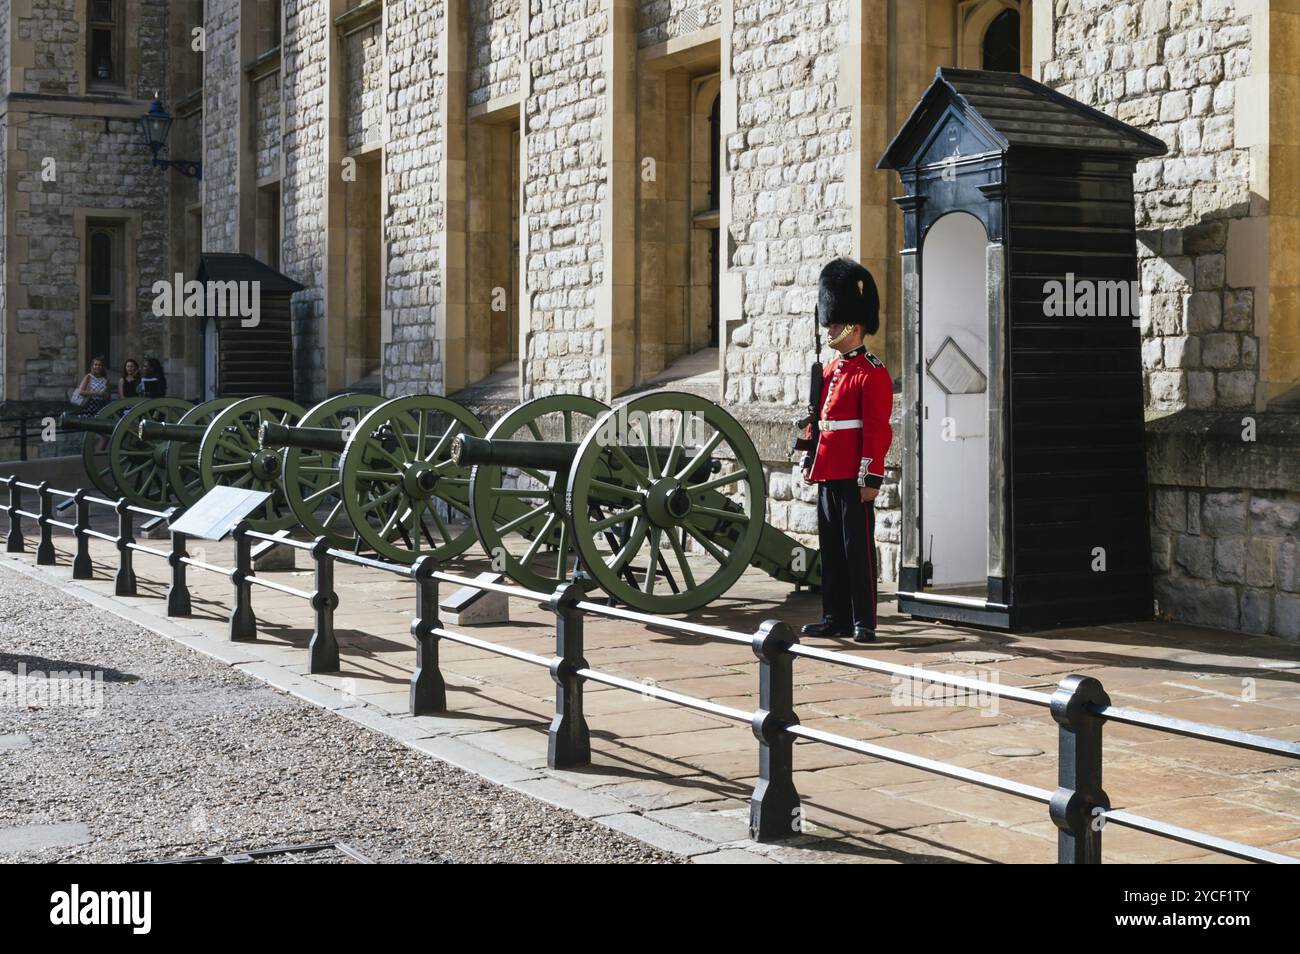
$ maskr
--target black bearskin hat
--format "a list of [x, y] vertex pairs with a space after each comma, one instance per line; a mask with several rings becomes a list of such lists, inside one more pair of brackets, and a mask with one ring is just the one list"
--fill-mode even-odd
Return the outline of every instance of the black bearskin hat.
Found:
[[818, 298], [816, 309], [819, 326], [826, 328], [833, 324], [860, 324], [866, 335], [874, 335], [879, 329], [879, 295], [874, 281], [868, 270], [860, 264], [846, 257], [830, 260], [820, 272]]

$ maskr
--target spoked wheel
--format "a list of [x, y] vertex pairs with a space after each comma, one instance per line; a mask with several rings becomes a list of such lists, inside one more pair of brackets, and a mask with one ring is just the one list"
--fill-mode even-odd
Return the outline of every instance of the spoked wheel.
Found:
[[[659, 614], [696, 610], [724, 593], [744, 572], [758, 545], [765, 521], [765, 482], [758, 453], [743, 427], [725, 410], [702, 397], [678, 392], [661, 392], [637, 398], [608, 412], [584, 439], [569, 473], [567, 495], [572, 514], [575, 545], [588, 571], [605, 592], [631, 607]], [[694, 547], [703, 553], [693, 564], [687, 552]], [[607, 477], [611, 466], [619, 467], [617, 483]]]
[[[283, 486], [290, 508], [306, 532], [313, 537], [326, 536], [333, 547], [353, 548], [356, 538], [355, 530], [344, 518], [344, 497], [339, 466], [342, 455], [337, 451], [290, 447], [285, 450]], [[313, 406], [298, 422], [297, 427], [337, 430], [349, 438], [369, 411], [384, 403], [385, 399], [377, 395], [356, 393], [339, 395]]]
[[[199, 444], [185, 441], [169, 441], [166, 450], [167, 475], [170, 491], [180, 505], [187, 508], [195, 504], [205, 491], [198, 465]], [[216, 399], [196, 405], [178, 419], [177, 424], [207, 427], [218, 413], [235, 403], [237, 399], [228, 397]]]
[[188, 401], [172, 398], [160, 398], [142, 401], [128, 408], [109, 440], [108, 455], [112, 477], [122, 495], [133, 505], [153, 509], [169, 507], [173, 499], [169, 483], [167, 463], [168, 441], [142, 441], [138, 435], [138, 425], [144, 419], [168, 424], [177, 422], [193, 407]]
[[216, 414], [208, 426], [199, 448], [197, 464], [205, 493], [218, 485], [271, 492], [271, 496], [249, 516], [250, 527], [263, 532], [274, 532], [294, 525], [295, 517], [288, 504], [280, 479], [283, 473], [283, 450], [264, 449], [259, 445], [258, 434], [262, 424], [270, 422], [292, 426], [306, 413], [301, 406], [289, 400], [267, 396], [258, 396], [237, 401]]
[[[481, 463], [474, 468], [470, 491], [471, 507], [479, 539], [494, 568], [528, 589], [547, 592], [574, 576], [576, 552], [564, 509], [564, 474], [528, 467], [511, 467]], [[577, 442], [585, 436], [598, 418], [610, 409], [599, 400], [575, 395], [552, 395], [523, 404], [499, 419], [487, 434], [488, 440], [555, 442]]]
[[450, 447], [456, 434], [484, 435], [484, 426], [467, 408], [442, 396], [418, 395], [394, 399], [370, 411], [356, 427], [343, 452], [339, 468], [345, 510], [361, 544], [385, 559], [408, 564], [427, 554], [444, 561], [464, 553], [475, 541], [474, 529], [469, 520], [469, 469], [450, 460]]
[[[96, 490], [106, 498], [116, 499], [121, 494], [112, 473], [111, 460], [109, 452], [110, 438], [96, 433], [86, 432], [83, 438], [82, 451], [83, 465], [87, 476]], [[145, 399], [136, 397], [115, 401], [105, 406], [93, 417], [97, 420], [118, 421], [123, 413]]]

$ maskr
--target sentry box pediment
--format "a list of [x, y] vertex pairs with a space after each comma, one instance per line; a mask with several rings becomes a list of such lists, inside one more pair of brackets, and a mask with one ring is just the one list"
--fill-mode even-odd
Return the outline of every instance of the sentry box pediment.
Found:
[[1012, 629], [1149, 618], [1153, 609], [1147, 517], [1137, 255], [1132, 177], [1138, 161], [1165, 153], [1161, 141], [1018, 74], [941, 68], [877, 165], [899, 172], [903, 194], [895, 200], [903, 210], [903, 447], [900, 609], [919, 617]]

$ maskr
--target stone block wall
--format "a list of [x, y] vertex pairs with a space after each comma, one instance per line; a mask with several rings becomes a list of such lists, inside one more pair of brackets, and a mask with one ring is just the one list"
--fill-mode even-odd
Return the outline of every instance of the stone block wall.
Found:
[[16, 89], [21, 92], [73, 96], [81, 94], [84, 64], [78, 53], [79, 30], [69, 27], [84, 20], [84, 0], [46, 0], [40, 3], [33, 3], [26, 16], [14, 10], [14, 42], [32, 49], [32, 66], [24, 70], [22, 83]]
[[[6, 96], [9, 91], [9, 16], [0, 16], [0, 96]], [[4, 221], [0, 216], [0, 222]], [[0, 237], [0, 243], [4, 238]], [[1, 154], [4, 149], [0, 149]]]
[[732, 64], [738, 100], [737, 129], [726, 135], [722, 151], [731, 176], [731, 272], [742, 278], [741, 322], [731, 326], [726, 356], [725, 400], [730, 406], [760, 402], [794, 407], [804, 400], [811, 335], [810, 322], [820, 268], [828, 259], [852, 252], [852, 210], [847, 202], [845, 156], [852, 146], [851, 111], [839, 104], [839, 51], [846, 38], [846, 8], [841, 4], [813, 2], [774, 16], [762, 0], [736, 0]]
[[[0, 115], [0, 403], [8, 393], [6, 377], [8, 364], [7, 337], [8, 318], [7, 303], [7, 291], [9, 267], [9, 254], [7, 233], [6, 200], [8, 189], [8, 119], [7, 115]], [[0, 71], [0, 76], [7, 77], [7, 66]], [[3, 25], [0, 25], [0, 40], [3, 40]]]
[[[1268, 206], [1260, 196], [1268, 170], [1257, 168], [1249, 140], [1250, 85], [1269, 64], [1253, 59], [1259, 44], [1252, 12], [1263, 7], [1240, 0], [1149, 0], [1116, 3], [1076, 0], [1058, 8], [1050, 57], [1042, 64], [1042, 81], [1164, 140], [1168, 155], [1140, 163], [1135, 179], [1143, 307], [1142, 325], [1147, 407], [1154, 420], [1147, 426], [1153, 561], [1159, 611], [1185, 622], [1300, 638], [1300, 599], [1296, 595], [1296, 539], [1300, 513], [1300, 430], [1284, 415], [1255, 412], [1261, 372], [1256, 302], [1269, 292], [1247, 237]], [[1249, 421], [1256, 437], [1243, 440]]]
[[[23, 340], [23, 360], [8, 360], [19, 396], [36, 400], [61, 400], [85, 368], [79, 354], [79, 330], [83, 321], [80, 287], [84, 272], [85, 244], [72, 209], [88, 210], [89, 216], [123, 220], [123, 250], [128, 263], [134, 259], [136, 284], [123, 290], [127, 347], [155, 354], [162, 353], [163, 321], [152, 314], [153, 282], [168, 276], [166, 192], [164, 174], [150, 165], [133, 123], [115, 122], [105, 134], [103, 119], [92, 116], [51, 116], [31, 114], [15, 130], [17, 147], [10, 157], [14, 179], [13, 233], [25, 237], [25, 255], [15, 255], [12, 274], [23, 296], [13, 302], [9, 329]], [[57, 178], [44, 182], [41, 171], [51, 159]], [[139, 213], [139, 232], [127, 220], [130, 213]]]
[[240, 56], [240, 0], [211, 0], [206, 7], [206, 51], [204, 56], [203, 105], [204, 130], [203, 179], [203, 251], [208, 252], [239, 252], [239, 154], [240, 91], [243, 78]]
[[639, 11], [638, 46], [644, 48], [721, 23], [722, 4], [716, 0], [642, 0]]
[[282, 123], [280, 93], [281, 73], [277, 70], [262, 77], [254, 84], [253, 95], [255, 114], [256, 175], [258, 179], [279, 174], [281, 167], [281, 141]]
[[1259, 414], [1252, 441], [1239, 413], [1190, 412], [1190, 420], [1167, 419], [1154, 424], [1149, 433], [1152, 538], [1157, 601], [1162, 614], [1204, 625], [1300, 640], [1300, 415]]
[[[170, 2], [156, 0], [136, 0], [135, 4], [127, 4], [132, 16], [138, 18], [134, 22], [128, 21], [124, 45], [128, 64], [135, 82], [127, 88], [137, 99], [151, 100], [156, 92], [166, 90], [170, 56], [169, 35], [169, 20], [178, 13]], [[156, 37], [159, 42], [150, 42]]]
[[439, 61], [441, 36], [446, 28], [446, 5], [415, 0], [390, 0], [387, 13], [389, 70], [385, 103], [391, 127], [384, 154], [388, 195], [383, 232], [388, 259], [385, 301], [391, 320], [391, 338], [384, 350], [384, 391], [392, 396], [442, 390], [442, 362], [435, 324], [442, 298], [444, 264], [440, 259], [438, 235], [445, 228], [446, 210], [441, 203], [438, 176], [443, 154], [445, 129], [439, 105], [444, 97], [446, 66]]
[[340, 175], [340, 169], [325, 170], [326, 102], [326, 52], [329, 41], [328, 6], [316, 0], [284, 0], [285, 26], [281, 50], [281, 78], [284, 107], [282, 200], [283, 220], [281, 271], [307, 287], [292, 299], [297, 380], [294, 385], [299, 395], [323, 394], [325, 381], [323, 345], [324, 283], [325, 175]]
[[[7, 104], [2, 141], [7, 144], [0, 173], [0, 220], [15, 245], [1, 249], [8, 288], [0, 288], [4, 388], [15, 399], [64, 402], [68, 390], [84, 371], [79, 334], [84, 321], [81, 292], [86, 254], [83, 221], [96, 218], [120, 222], [129, 285], [123, 289], [122, 343], [125, 351], [162, 354], [163, 322], [152, 315], [152, 284], [167, 274], [167, 183], [163, 173], [149, 165], [134, 121], [118, 117], [103, 118], [93, 100], [73, 110], [40, 111], [39, 104]], [[25, 46], [31, 65], [21, 69], [14, 91], [81, 97], [84, 68], [78, 45], [84, 6], [71, 0], [51, 0], [4, 13], [6, 38]], [[139, 0], [128, 5], [125, 74], [127, 95], [165, 88], [168, 5], [160, 0]]]
[[598, 329], [597, 294], [607, 263], [602, 226], [603, 204], [611, 201], [610, 180], [602, 139], [607, 103], [607, 64], [603, 61], [604, 37], [612, 25], [600, 2], [553, 4], [530, 0], [531, 21], [524, 52], [532, 83], [524, 109], [526, 155], [523, 170], [523, 214], [527, 221], [526, 283], [531, 297], [531, 325], [527, 330], [522, 361], [525, 399], [555, 393], [606, 394], [608, 373], [603, 332]]
[[478, 105], [492, 99], [519, 93], [520, 87], [520, 0], [481, 0], [470, 5], [468, 75], [469, 105]]
[[[71, 96], [82, 96], [85, 66], [81, 24], [86, 20], [86, 0], [36, 0], [0, 17], [0, 36], [7, 40], [12, 12], [13, 42], [31, 50], [33, 64], [23, 69], [22, 81], [14, 91]], [[166, 88], [168, 3], [163, 0], [127, 0], [124, 43], [126, 93], [134, 98], [151, 99], [154, 91]], [[3, 67], [0, 91], [7, 92], [9, 44], [5, 41], [0, 58]]]
[[383, 112], [385, 103], [382, 19], [349, 35], [345, 40], [346, 100], [347, 119], [346, 124], [347, 148], [350, 153], [380, 141], [383, 133]]
[[1114, 3], [1104, 0], [1074, 0], [1054, 23], [1054, 56], [1043, 65], [1043, 82], [1164, 140], [1168, 155], [1140, 163], [1135, 180], [1144, 312], [1143, 328], [1148, 408], [1155, 410], [1255, 407], [1260, 344], [1255, 329], [1254, 287], [1233, 285], [1227, 254], [1230, 224], [1261, 212], [1251, 199], [1256, 177], [1250, 150], [1240, 144], [1234, 115], [1240, 81], [1268, 65], [1252, 63], [1250, 19], [1234, 0], [1154, 0]]

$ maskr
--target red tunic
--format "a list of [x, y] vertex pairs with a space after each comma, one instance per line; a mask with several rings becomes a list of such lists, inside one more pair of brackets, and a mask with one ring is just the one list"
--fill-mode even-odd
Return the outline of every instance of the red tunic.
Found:
[[814, 482], [864, 478], [861, 482], [866, 486], [879, 488], [883, 479], [885, 458], [892, 439], [892, 429], [889, 422], [893, 397], [892, 381], [882, 362], [864, 349], [856, 349], [824, 366], [823, 397], [821, 416], [822, 421], [862, 421], [862, 427], [831, 430], [822, 429], [810, 480]]

